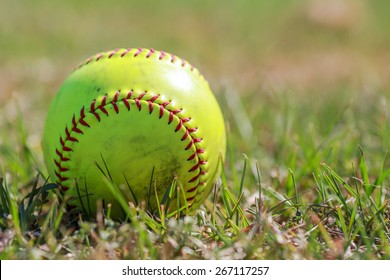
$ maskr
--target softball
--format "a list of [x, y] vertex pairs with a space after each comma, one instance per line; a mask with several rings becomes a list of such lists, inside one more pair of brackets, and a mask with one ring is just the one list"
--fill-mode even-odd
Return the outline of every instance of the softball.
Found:
[[[55, 181], [67, 200], [69, 208], [84, 210], [91, 216], [95, 215], [97, 210], [96, 201], [101, 200], [105, 206], [112, 204], [111, 217], [120, 218], [124, 216], [123, 208], [107, 184], [107, 179], [115, 185], [127, 202], [140, 203], [144, 201], [154, 209], [162, 203], [169, 193], [177, 193], [167, 211], [172, 212], [185, 205], [188, 212], [192, 212], [202, 204], [210, 192], [219, 173], [226, 149], [226, 137], [223, 117], [218, 104], [207, 82], [197, 69], [186, 61], [166, 52], [140, 48], [136, 49], [121, 49], [100, 53], [91, 57], [77, 67], [68, 77], [60, 88], [49, 108], [45, 125], [43, 139], [44, 157], [51, 180]], [[171, 186], [175, 186], [178, 191], [171, 192]]]

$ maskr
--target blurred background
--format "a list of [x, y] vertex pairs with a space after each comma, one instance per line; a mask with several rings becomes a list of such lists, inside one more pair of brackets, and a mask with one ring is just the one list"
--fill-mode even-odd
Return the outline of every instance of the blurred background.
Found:
[[[21, 116], [25, 125], [25, 138], [30, 148], [40, 157], [40, 140], [47, 107], [52, 97], [71, 70], [87, 57], [95, 53], [116, 48], [141, 47], [168, 51], [186, 59], [198, 68], [209, 81], [223, 108], [241, 105], [239, 118], [245, 122], [253, 119], [263, 102], [270, 101], [262, 97], [278, 92], [304, 100], [308, 96], [333, 94], [347, 91], [357, 96], [364, 94], [365, 98], [360, 98], [358, 102], [363, 104], [372, 92], [388, 92], [390, 84], [390, 1], [382, 0], [254, 0], [228, 1], [224, 0], [208, 1], [164, 1], [98, 0], [90, 1], [68, 0], [0, 0], [0, 134], [0, 146], [11, 141], [13, 129]], [[238, 128], [245, 147], [258, 128], [255, 121]], [[245, 96], [250, 96], [250, 102], [245, 102]], [[243, 103], [238, 102], [238, 95]]]

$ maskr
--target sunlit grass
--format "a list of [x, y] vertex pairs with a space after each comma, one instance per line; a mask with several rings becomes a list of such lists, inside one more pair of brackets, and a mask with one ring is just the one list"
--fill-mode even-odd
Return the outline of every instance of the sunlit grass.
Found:
[[[386, 259], [390, 257], [389, 204], [388, 182], [390, 174], [386, 150], [383, 142], [390, 134], [389, 126], [383, 121], [384, 111], [374, 109], [378, 102], [387, 102], [387, 98], [379, 94], [371, 96], [368, 101], [364, 95], [325, 96], [320, 94], [307, 98], [288, 96], [284, 93], [274, 93], [270, 95], [254, 95], [241, 98], [239, 108], [220, 99], [229, 129], [228, 135], [229, 149], [221, 176], [205, 204], [193, 215], [185, 215], [185, 206], [177, 214], [169, 214], [166, 210], [175, 191], [180, 196], [180, 187], [173, 182], [172, 188], [160, 202], [161, 207], [153, 210], [144, 202], [129, 203], [106, 173], [106, 184], [123, 208], [127, 218], [122, 222], [110, 220], [110, 205], [103, 211], [101, 206], [96, 217], [88, 218], [88, 214], [75, 216], [67, 212], [57, 193], [56, 186], [37, 173], [30, 161], [20, 162], [13, 152], [28, 148], [22, 136], [14, 147], [2, 146], [2, 168], [7, 176], [2, 176], [0, 193], [1, 235], [0, 241], [5, 244], [0, 253], [1, 258], [16, 258], [83, 259], [87, 258], [130, 259], [211, 259], [215, 258], [252, 259]], [[255, 130], [246, 143], [237, 126], [242, 119], [237, 120], [234, 113], [256, 103], [259, 109], [241, 113]], [[8, 166], [16, 165], [13, 160], [19, 164], [18, 168], [11, 170]], [[21, 177], [18, 170], [23, 170], [27, 174]], [[156, 199], [152, 192], [151, 198]]]
[[[154, 1], [152, 10], [146, 1], [122, 1], [116, 5], [103, 1], [96, 1], [93, 8], [79, 1], [67, 1], [60, 9], [57, 3], [41, 0], [33, 3], [26, 1], [11, 1], [6, 9], [0, 9], [0, 46], [1, 50], [0, 81], [0, 259], [390, 259], [390, 208], [389, 203], [390, 149], [389, 74], [388, 66], [389, 32], [388, 1], [328, 1], [336, 4], [349, 3], [350, 8], [341, 10], [326, 6], [327, 1], [252, 1], [250, 6], [244, 1], [227, 4], [223, 1], [178, 2], [174, 6]], [[183, 195], [182, 187], [175, 180], [154, 209], [148, 201], [127, 201], [110, 177], [107, 166], [100, 166], [107, 187], [124, 210], [125, 217], [122, 221], [112, 220], [111, 206], [98, 202], [97, 217], [90, 217], [87, 204], [81, 213], [68, 212], [63, 198], [46, 173], [39, 144], [45, 115], [51, 97], [67, 74], [81, 59], [93, 53], [119, 47], [151, 47], [168, 51], [188, 59], [204, 73], [216, 94], [226, 121], [228, 143], [226, 160], [222, 163], [222, 172], [207, 200], [194, 215], [185, 215], [187, 206], [172, 198]], [[151, 183], [148, 200], [159, 201]]]

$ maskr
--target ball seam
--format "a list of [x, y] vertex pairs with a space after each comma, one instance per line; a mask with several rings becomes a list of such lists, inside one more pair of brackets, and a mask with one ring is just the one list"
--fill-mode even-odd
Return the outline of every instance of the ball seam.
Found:
[[91, 125], [85, 120], [88, 113], [91, 114], [100, 122], [101, 120], [100, 113], [109, 116], [106, 106], [112, 106], [117, 115], [120, 111], [119, 101], [123, 103], [125, 108], [129, 111], [131, 110], [131, 101], [134, 102], [133, 106], [140, 111], [144, 109], [140, 102], [148, 102], [146, 107], [150, 114], [156, 109], [153, 105], [157, 105], [159, 112], [159, 120], [165, 113], [169, 113], [168, 121], [168, 125], [172, 123], [174, 117], [178, 117], [179, 121], [175, 129], [176, 134], [183, 128], [185, 129], [180, 141], [189, 140], [189, 144], [184, 148], [187, 150], [194, 146], [195, 152], [187, 159], [188, 161], [196, 159], [196, 164], [191, 167], [188, 172], [196, 174], [187, 182], [195, 185], [187, 190], [187, 200], [190, 208], [195, 200], [195, 196], [201, 194], [203, 187], [200, 192], [198, 187], [206, 185], [206, 180], [203, 176], [207, 174], [207, 159], [205, 150], [202, 146], [203, 138], [196, 137], [197, 128], [189, 125], [191, 118], [181, 116], [182, 109], [167, 108], [172, 102], [162, 100], [159, 94], [147, 94], [147, 91], [136, 92], [132, 90], [125, 92], [118, 90], [112, 95], [107, 94], [103, 96], [101, 100], [94, 99], [88, 107], [83, 106], [77, 116], [73, 115], [70, 126], [66, 125], [64, 133], [60, 135], [58, 147], [55, 151], [55, 155], [54, 162], [56, 170], [54, 173], [56, 177], [56, 182], [64, 193], [70, 188], [65, 185], [73, 178], [66, 177], [66, 173], [70, 169], [64, 165], [65, 161], [69, 165], [71, 158], [66, 154], [74, 152], [70, 144], [79, 142], [79, 138], [84, 134], [83, 130], [91, 128]]
[[87, 65], [104, 59], [121, 58], [131, 58], [135, 59], [138, 58], [151, 59], [153, 58], [161, 61], [165, 61], [172, 64], [177, 64], [184, 68], [188, 68], [190, 71], [195, 73], [205, 81], [202, 74], [198, 70], [198, 69], [191, 64], [186, 60], [178, 57], [170, 53], [163, 51], [157, 51], [152, 48], [148, 49], [142, 48], [129, 48], [127, 49], [117, 49], [109, 51], [98, 53], [90, 57], [73, 69], [75, 71], [82, 68]]

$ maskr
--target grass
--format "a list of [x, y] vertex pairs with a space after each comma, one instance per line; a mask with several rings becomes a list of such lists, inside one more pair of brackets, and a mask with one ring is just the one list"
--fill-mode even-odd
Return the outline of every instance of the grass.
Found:
[[[64, 212], [56, 190], [56, 185], [48, 183], [42, 175], [33, 174], [33, 156], [20, 136], [18, 150], [27, 157], [22, 163], [12, 152], [15, 148], [2, 145], [2, 151], [8, 151], [7, 166], [15, 166], [15, 171], [8, 171], [1, 181], [1, 240], [4, 246], [0, 254], [2, 259], [169, 259], [335, 259], [386, 259], [390, 258], [389, 227], [390, 215], [388, 185], [390, 172], [387, 154], [383, 142], [390, 134], [389, 126], [383, 118], [386, 107], [381, 110], [373, 110], [375, 104], [389, 101], [381, 95], [372, 96], [365, 103], [352, 101], [356, 96], [345, 97], [342, 101], [322, 95], [316, 95], [304, 101], [298, 98], [287, 97], [285, 93], [275, 93], [271, 96], [252, 96], [242, 102], [261, 104], [261, 116], [250, 116], [258, 111], [240, 113], [259, 123], [251, 126], [263, 128], [264, 136], [250, 142], [244, 142], [232, 115], [240, 107], [221, 100], [229, 126], [229, 147], [221, 178], [207, 201], [195, 215], [182, 217], [167, 216], [162, 208], [153, 214], [141, 205], [128, 205], [114, 186], [107, 182], [125, 210], [128, 220], [122, 224], [100, 215], [89, 221], [80, 216], [74, 217]], [[239, 144], [247, 146], [246, 155], [235, 149]], [[17, 184], [27, 178], [32, 178], [25, 186]], [[22, 180], [19, 170], [29, 170]], [[24, 126], [20, 125], [18, 134], [23, 136]], [[318, 105], [313, 107], [314, 99]]]
[[[390, 85], [385, 61], [390, 40], [385, 27], [389, 25], [386, 13], [387, 2], [376, 0], [369, 3], [361, 0], [340, 19], [317, 14], [314, 1], [286, 1], [285, 5], [275, 4], [271, 1], [259, 1], [250, 6], [244, 3], [219, 6], [215, 4], [178, 4], [168, 8], [161, 4], [154, 10], [146, 4], [135, 4], [141, 12], [134, 16], [134, 23], [126, 16], [130, 3], [108, 8], [105, 1], [97, 1], [91, 16], [89, 7], [68, 0], [60, 12], [50, 3], [43, 10], [22, 1], [13, 1], [10, 12], [0, 17], [4, 28], [0, 33], [2, 53], [0, 72], [6, 78], [0, 80], [0, 259], [390, 259], [390, 207], [389, 203], [390, 163]], [[91, 53], [124, 45], [129, 46], [150, 46], [171, 51], [201, 65], [215, 92], [225, 117], [228, 142], [227, 156], [221, 175], [208, 199], [193, 216], [166, 215], [173, 192], [181, 193], [175, 181], [161, 203], [165, 206], [150, 211], [147, 203], [127, 204], [107, 175], [106, 183], [124, 209], [128, 219], [121, 223], [111, 219], [110, 208], [91, 219], [66, 212], [56, 185], [47, 180], [40, 144], [41, 132], [48, 103], [69, 69]], [[97, 17], [108, 9], [117, 16], [109, 16], [114, 27], [129, 26], [125, 30], [94, 24]], [[79, 29], [74, 26], [79, 21], [59, 20], [48, 26], [45, 17], [77, 18], [78, 13], [85, 14]], [[161, 19], [174, 14], [184, 23], [180, 26]], [[21, 38], [11, 31], [13, 20], [20, 30]], [[148, 22], [155, 23], [157, 30], [149, 34]], [[248, 11], [246, 16], [237, 16], [236, 11]], [[229, 26], [230, 37], [222, 36]], [[185, 29], [195, 26], [190, 35]], [[146, 10], [152, 15], [145, 20]], [[36, 30], [32, 39], [30, 28]], [[87, 41], [82, 34], [91, 35]], [[28, 20], [36, 16], [40, 21]], [[27, 42], [31, 48], [23, 50]], [[33, 65], [26, 67], [23, 60]], [[149, 196], [154, 199], [152, 187]], [[193, 44], [194, 37], [199, 44]]]

